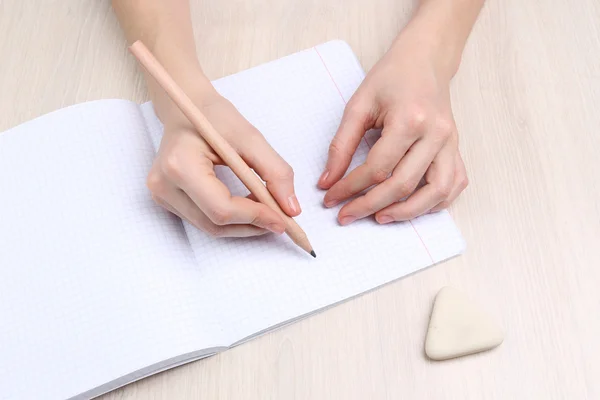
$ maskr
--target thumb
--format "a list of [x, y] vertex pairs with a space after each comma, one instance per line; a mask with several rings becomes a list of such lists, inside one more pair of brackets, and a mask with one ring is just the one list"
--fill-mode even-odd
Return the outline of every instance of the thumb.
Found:
[[351, 162], [354, 154], [359, 145], [362, 138], [369, 127], [368, 124], [370, 119], [368, 109], [352, 99], [345, 108], [342, 120], [335, 136], [330, 144], [328, 154], [328, 159], [324, 170], [318, 182], [318, 186], [322, 189], [329, 189], [338, 181], [343, 177]]
[[298, 216], [301, 212], [301, 208], [294, 189], [294, 173], [291, 167], [268, 143], [260, 133], [256, 131], [245, 142], [240, 150], [241, 155], [249, 165], [266, 183], [268, 189], [284, 212], [291, 217]]

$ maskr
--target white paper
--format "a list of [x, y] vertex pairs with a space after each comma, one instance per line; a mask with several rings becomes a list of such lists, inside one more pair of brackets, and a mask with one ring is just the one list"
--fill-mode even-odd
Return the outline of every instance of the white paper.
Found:
[[145, 177], [155, 155], [138, 106], [124, 101], [105, 100], [70, 107], [26, 123], [0, 135], [0, 399], [65, 399], [172, 356], [215, 345], [202, 333], [219, 331], [204, 305], [197, 305], [198, 283], [195, 260], [180, 222], [153, 204], [145, 187]]
[[[315, 186], [326, 163], [328, 147], [340, 123], [344, 107], [364, 77], [364, 73], [349, 46], [342, 41], [333, 41], [213, 82], [218, 91], [232, 102], [247, 119], [260, 130], [270, 143], [295, 170], [295, 189], [304, 212], [296, 219], [307, 234], [317, 254], [316, 260], [301, 251], [285, 236], [270, 236], [251, 239], [214, 239], [186, 223], [185, 227], [205, 281], [211, 282], [209, 298], [224, 328], [223, 337], [231, 344], [270, 327], [356, 295], [456, 255], [463, 251], [464, 241], [447, 212], [422, 217], [410, 222], [380, 226], [371, 217], [342, 228], [335, 219], [341, 206], [328, 210], [322, 205], [324, 192]], [[239, 180], [226, 168], [221, 168], [219, 174], [236, 195], [244, 195], [248, 193]], [[162, 133], [160, 123], [152, 114], [150, 103], [143, 107], [156, 146]], [[368, 141], [362, 140], [349, 170], [363, 163], [369, 150]]]
[[[346, 103], [364, 76], [359, 64], [346, 43], [334, 41], [214, 82], [216, 86], [296, 170], [295, 187], [304, 212], [296, 219], [308, 235], [318, 255], [317, 260], [302, 252], [285, 236], [266, 236], [248, 239], [213, 239], [154, 205], [144, 184], [163, 130], [149, 103], [140, 107], [127, 101], [105, 100], [73, 106], [39, 118], [0, 134], [0, 399], [60, 399], [75, 396], [90, 397], [143, 376], [202, 356], [201, 350], [230, 345], [269, 328], [359, 294], [460, 253], [465, 245], [449, 214], [445, 212], [422, 217], [410, 222], [380, 226], [369, 218], [342, 228], [336, 222], [337, 209], [326, 209], [321, 205], [324, 193], [315, 187], [325, 164], [328, 145], [338, 126]], [[225, 167], [217, 171], [236, 195], [248, 193]], [[362, 163], [370, 147], [362, 141], [351, 168]]]

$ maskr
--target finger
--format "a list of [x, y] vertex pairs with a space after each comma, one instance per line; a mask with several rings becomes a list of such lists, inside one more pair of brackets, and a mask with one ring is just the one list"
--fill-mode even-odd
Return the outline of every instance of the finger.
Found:
[[301, 208], [294, 189], [294, 174], [292, 169], [288, 163], [275, 151], [258, 131], [254, 131], [248, 134], [242, 144], [238, 146], [241, 155], [251, 168], [252, 167], [265, 182], [268, 189], [284, 212], [290, 216], [298, 216], [301, 212]]
[[183, 220], [185, 217], [176, 210], [165, 201], [159, 197], [155, 195], [152, 195], [152, 199], [159, 205], [171, 213]]
[[338, 218], [341, 224], [345, 225], [356, 220], [369, 216], [390, 205], [408, 196], [415, 190], [421, 179], [424, 175], [433, 158], [424, 142], [417, 142], [406, 155], [394, 170], [390, 178], [369, 190], [366, 194], [355, 199], [347, 204], [340, 210]]
[[174, 160], [166, 164], [165, 172], [167, 176], [175, 186], [181, 188], [204, 214], [215, 224], [220, 226], [231, 224], [250, 224], [276, 232], [283, 232], [285, 228], [283, 221], [275, 211], [263, 204], [255, 202], [245, 198], [232, 197], [228, 189], [215, 175], [212, 162], [206, 158], [201, 157], [193, 162], [185, 162], [186, 160]]
[[468, 179], [465, 166], [461, 156], [459, 152], [457, 152], [455, 158], [455, 170], [453, 187], [447, 199], [443, 201], [439, 204], [432, 208], [431, 212], [437, 212], [442, 210], [448, 208], [465, 189], [468, 185]]
[[215, 224], [203, 213], [199, 209], [193, 201], [181, 190], [173, 188], [173, 190], [167, 193], [167, 200], [157, 196], [153, 195], [153, 199], [159, 204], [183, 220], [187, 221], [197, 228], [214, 237], [248, 237], [262, 235], [270, 231], [252, 225], [245, 224], [243, 225], [231, 225], [219, 226]]
[[455, 167], [455, 160], [454, 155], [456, 151], [453, 145], [450, 143], [444, 146], [436, 156], [427, 171], [426, 178], [427, 184], [412, 194], [404, 201], [400, 201], [385, 208], [376, 213], [376, 220], [382, 224], [389, 223], [395, 221], [404, 221], [409, 220], [426, 213], [449, 196], [453, 184]]
[[407, 128], [403, 127], [387, 127], [382, 131], [382, 135], [370, 151], [364, 164], [361, 165], [352, 171], [344, 178], [340, 181], [334, 184], [327, 192], [324, 199], [324, 204], [328, 207], [332, 207], [374, 185], [380, 184], [386, 180], [413, 143], [415, 143], [418, 133], [414, 132], [408, 133]]
[[347, 170], [358, 147], [366, 131], [372, 127], [372, 123], [368, 106], [353, 97], [346, 107], [339, 127], [336, 134], [330, 144], [328, 154], [328, 159], [324, 170], [318, 182], [318, 186], [322, 189], [328, 189], [340, 179], [341, 179]]
[[271, 231], [280, 234], [284, 233], [285, 229], [285, 224], [281, 217], [273, 210], [262, 203], [256, 202], [244, 197], [231, 197], [229, 206], [230, 212], [229, 216], [225, 215], [225, 217], [221, 224], [251, 224]]

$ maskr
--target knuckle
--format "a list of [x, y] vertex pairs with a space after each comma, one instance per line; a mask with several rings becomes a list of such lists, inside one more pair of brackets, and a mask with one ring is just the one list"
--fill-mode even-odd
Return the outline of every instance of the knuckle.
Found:
[[399, 219], [404, 221], [411, 220], [418, 217], [419, 215], [419, 213], [415, 210], [407, 210], [405, 214], [400, 217], [399, 218]]
[[393, 207], [389, 210], [385, 211], [385, 214], [390, 216], [392, 217], [394, 221], [404, 221], [410, 218], [407, 218], [408, 213], [407, 212], [406, 206], [404, 203], [403, 207]]
[[425, 108], [418, 105], [414, 105], [408, 113], [407, 124], [408, 128], [412, 131], [417, 131], [422, 129], [426, 125], [427, 117], [427, 113], [425, 110]]
[[167, 176], [171, 178], [176, 179], [180, 178], [183, 172], [183, 165], [182, 158], [178, 152], [172, 152], [165, 157], [162, 163], [162, 169]]
[[167, 188], [167, 183], [160, 173], [153, 169], [148, 175], [146, 182], [147, 187], [153, 195], [153, 197], [160, 197], [166, 192]]
[[367, 115], [367, 108], [363, 102], [357, 99], [357, 97], [352, 97], [346, 106], [345, 113], [350, 117], [362, 119]]
[[415, 189], [418, 183], [410, 179], [403, 179], [398, 186], [398, 193], [400, 197], [405, 197], [411, 194]]
[[253, 218], [250, 223], [250, 225], [259, 226], [263, 225], [262, 224], [262, 218], [258, 212]]
[[371, 169], [371, 173], [370, 173], [372, 181], [376, 182], [378, 184], [384, 182], [389, 176], [391, 172], [391, 171], [384, 167], [375, 167]]
[[364, 207], [369, 213], [369, 215], [377, 212], [380, 208], [377, 199], [372, 194], [372, 192], [369, 192], [365, 195], [364, 200], [364, 204], [363, 202]]
[[330, 189], [329, 194], [331, 199], [346, 199], [351, 197], [355, 194], [352, 189], [348, 182], [345, 181], [341, 183], [339, 182]]
[[220, 206], [213, 209], [210, 213], [210, 218], [213, 223], [217, 225], [224, 225], [228, 223], [230, 221], [231, 217], [231, 211], [228, 209], [224, 207]]
[[352, 157], [352, 153], [351, 155], [350, 152], [346, 150], [346, 145], [336, 136], [331, 142], [329, 148], [329, 153], [333, 155], [342, 156], [340, 157], [347, 158]]
[[435, 128], [432, 133], [435, 139], [442, 141], [446, 141], [447, 139], [451, 137], [454, 131], [454, 126], [453, 122], [445, 118], [442, 118], [437, 121]]
[[455, 130], [455, 125], [454, 123], [451, 119], [443, 117], [445, 118], [439, 118], [437, 122], [437, 130], [441, 132], [443, 132], [447, 135], [451, 135]]
[[211, 224], [205, 224], [200, 226], [201, 229], [210, 236], [215, 238], [223, 236], [223, 232], [224, 232], [223, 228], [219, 226]]
[[264, 210], [260, 208], [254, 213], [254, 214], [252, 219], [249, 225], [260, 226], [264, 225], [263, 221], [265, 221], [265, 217]]
[[446, 209], [450, 206], [450, 202], [446, 201], [442, 201], [437, 207], [436, 205], [436, 210], [441, 210]]
[[444, 182], [445, 183], [439, 183], [434, 186], [435, 190], [435, 193], [438, 198], [446, 198], [450, 195], [452, 188], [453, 187], [449, 184]]
[[250, 140], [255, 142], [264, 140], [264, 138], [260, 131], [255, 127], [249, 123], [248, 122], [248, 126], [245, 132], [246, 139]]
[[275, 175], [278, 180], [293, 180], [294, 176], [294, 172], [292, 168], [289, 164], [285, 163], [283, 163], [285, 164], [275, 170]]

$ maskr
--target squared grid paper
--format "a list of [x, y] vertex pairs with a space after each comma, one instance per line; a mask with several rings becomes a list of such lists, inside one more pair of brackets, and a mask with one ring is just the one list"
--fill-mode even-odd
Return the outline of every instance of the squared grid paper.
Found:
[[[216, 88], [252, 122], [296, 171], [295, 186], [304, 212], [297, 219], [309, 236], [318, 254], [316, 261], [299, 250], [287, 237], [270, 235], [251, 239], [213, 239], [154, 205], [144, 184], [163, 131], [149, 103], [139, 106], [122, 100], [103, 100], [70, 107], [39, 118], [0, 134], [0, 359], [0, 399], [56, 399], [94, 396], [130, 381], [193, 359], [191, 352], [230, 345], [266, 329], [359, 294], [457, 254], [463, 251], [464, 241], [447, 212], [418, 218], [410, 223], [380, 226], [368, 219], [343, 228], [336, 223], [337, 209], [325, 209], [316, 183], [326, 161], [328, 145], [339, 125], [345, 104], [365, 76], [349, 46], [336, 40], [214, 82]], [[227, 168], [218, 168], [218, 174], [237, 196], [248, 192]], [[365, 158], [376, 134], [360, 144], [350, 169], [357, 167]]]
[[0, 134], [0, 399], [62, 399], [70, 397], [171, 357], [211, 345], [211, 340], [203, 337], [203, 332], [211, 332], [212, 316], [203, 312], [196, 301], [197, 279], [196, 262], [180, 222], [153, 203], [145, 189], [145, 179], [154, 155], [138, 105], [124, 101], [105, 100], [70, 107], [39, 118]]
[[[302, 252], [285, 236], [266, 236], [249, 239], [212, 239], [186, 222], [184, 225], [208, 291], [203, 294], [210, 302], [221, 323], [223, 338], [230, 345], [265, 329], [341, 301], [461, 253], [464, 247], [463, 240], [449, 215], [444, 212], [416, 219], [412, 222], [380, 226], [371, 219], [362, 220], [347, 227], [339, 227], [336, 218], [339, 207], [327, 210], [322, 206], [323, 192], [315, 187], [326, 162], [328, 146], [341, 120], [345, 104], [363, 79], [364, 73], [348, 45], [340, 41], [333, 41], [213, 82], [217, 90], [232, 102], [245, 117], [262, 132], [272, 146], [295, 170], [295, 188], [304, 212], [296, 219], [307, 233], [318, 255], [316, 260]], [[247, 190], [227, 168], [219, 168], [218, 173], [235, 195], [247, 195]], [[142, 105], [155, 144], [159, 143], [161, 132], [160, 123], [152, 113], [150, 103]], [[349, 170], [353, 169], [364, 161], [369, 150], [368, 142], [362, 141]]]

